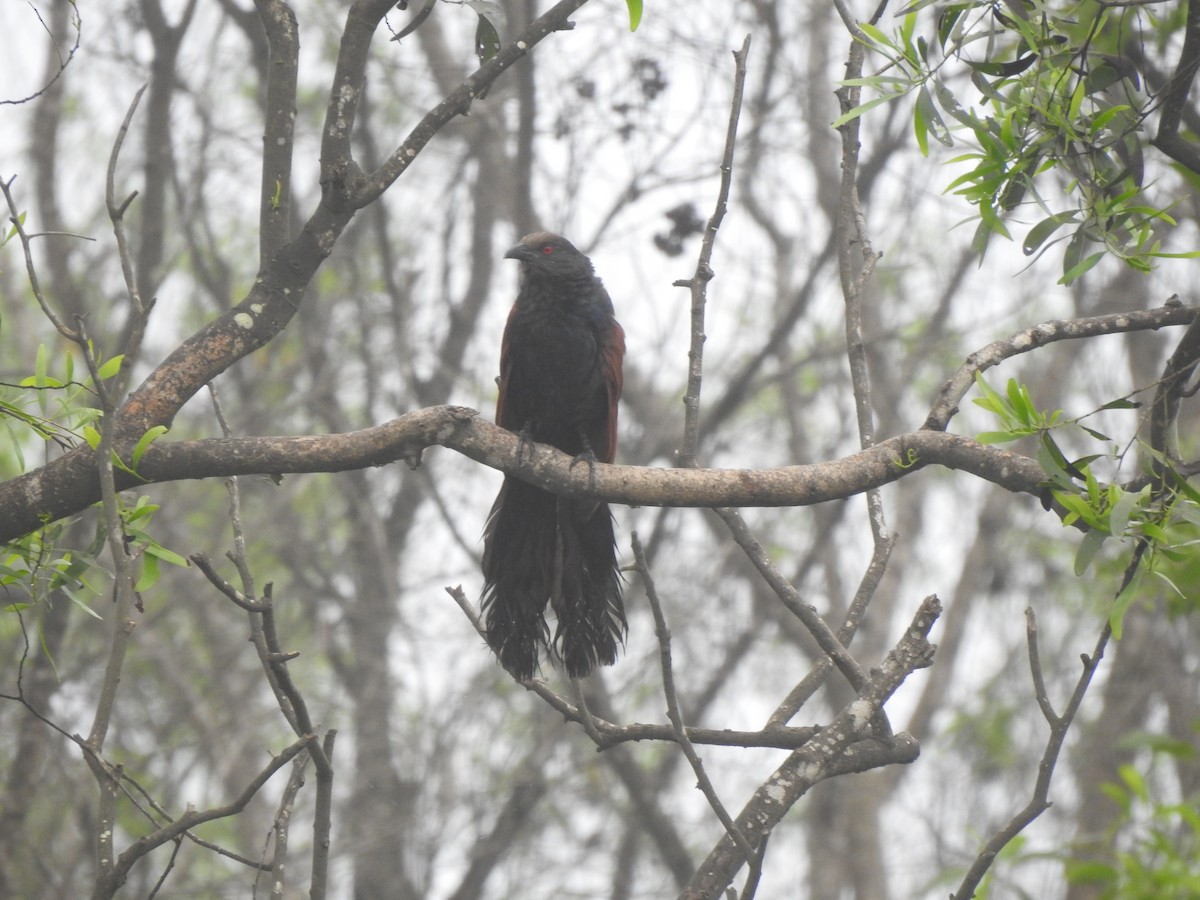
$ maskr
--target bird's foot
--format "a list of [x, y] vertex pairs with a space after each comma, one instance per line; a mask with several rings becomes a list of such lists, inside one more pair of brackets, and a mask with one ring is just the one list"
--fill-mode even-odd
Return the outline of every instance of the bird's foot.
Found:
[[589, 469], [588, 487], [590, 492], [595, 490], [595, 467], [598, 460], [586, 436], [583, 436], [583, 450], [573, 458], [568, 471], [573, 471], [575, 465], [582, 462], [587, 464]]
[[536, 442], [532, 439], [530, 423], [526, 423], [517, 433], [518, 441], [518, 445], [516, 453], [516, 463], [519, 467], [524, 464], [527, 453], [531, 463], [534, 456], [533, 448]]

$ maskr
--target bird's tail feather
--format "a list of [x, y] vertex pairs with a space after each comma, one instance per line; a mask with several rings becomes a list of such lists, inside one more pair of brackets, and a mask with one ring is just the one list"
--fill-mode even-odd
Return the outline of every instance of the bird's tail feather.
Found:
[[565, 500], [515, 479], [506, 479], [491, 513], [485, 532], [483, 608], [488, 642], [504, 667], [519, 679], [529, 680], [538, 668], [539, 648], [551, 645], [544, 615], [549, 601], [558, 619], [552, 647], [571, 677], [584, 677], [598, 665], [612, 665], [626, 630], [612, 516], [607, 505]]
[[547, 645], [549, 638], [544, 612], [550, 593], [554, 570], [556, 497], [518, 480], [506, 478], [493, 506], [485, 531], [485, 547], [483, 561], [484, 586], [482, 604], [488, 643], [504, 667], [520, 680], [532, 679], [538, 667], [539, 647]]
[[588, 505], [588, 514], [582, 515], [572, 501], [559, 500], [558, 559], [561, 576], [561, 589], [551, 593], [551, 602], [558, 620], [554, 638], [554, 649], [571, 677], [584, 677], [598, 665], [611, 665], [616, 661], [618, 646], [624, 641], [626, 622], [621, 595], [621, 579], [618, 568], [612, 515], [606, 504]]

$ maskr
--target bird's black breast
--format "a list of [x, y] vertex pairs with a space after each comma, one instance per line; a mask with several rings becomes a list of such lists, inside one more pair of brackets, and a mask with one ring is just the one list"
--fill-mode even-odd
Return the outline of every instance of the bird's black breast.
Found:
[[532, 440], [552, 444], [569, 453], [580, 453], [583, 449], [581, 434], [593, 430], [597, 422], [606, 422], [608, 415], [608, 393], [601, 366], [599, 336], [594, 324], [587, 315], [565, 304], [530, 304], [526, 308], [518, 307], [509, 325], [507, 336], [507, 371], [503, 426], [517, 432], [528, 427]]

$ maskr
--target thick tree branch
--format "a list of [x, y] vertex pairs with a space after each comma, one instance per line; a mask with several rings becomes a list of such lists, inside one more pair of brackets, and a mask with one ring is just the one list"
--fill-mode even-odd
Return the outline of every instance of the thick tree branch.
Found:
[[[426, 447], [440, 444], [476, 461], [567, 497], [595, 497], [627, 505], [697, 507], [728, 506], [774, 507], [808, 505], [845, 498], [897, 480], [928, 465], [938, 465], [968, 472], [1012, 492], [1037, 493], [1044, 475], [1035, 460], [958, 435], [923, 431], [897, 436], [835, 461], [758, 470], [724, 469], [670, 469], [599, 464], [591, 467], [571, 466], [571, 457], [544, 444], [518, 456], [519, 438], [481, 418], [476, 411], [462, 407], [440, 406], [415, 411], [382, 425], [343, 434], [215, 439], [173, 443], [161, 440], [147, 448], [138, 465], [140, 480], [125, 472], [116, 472], [120, 490], [151, 483], [253, 474], [272, 475], [347, 471], [388, 464], [403, 459], [415, 465]], [[10, 540], [89, 506], [100, 497], [90, 450], [76, 450], [54, 463], [0, 485], [0, 507], [6, 514], [0, 525], [0, 541]]]

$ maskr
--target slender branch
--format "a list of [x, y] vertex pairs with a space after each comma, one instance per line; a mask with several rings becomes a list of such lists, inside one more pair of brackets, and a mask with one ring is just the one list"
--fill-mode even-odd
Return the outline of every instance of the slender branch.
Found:
[[[902, 733], [886, 740], [863, 737], [891, 694], [914, 670], [931, 665], [935, 648], [927, 637], [942, 608], [936, 596], [927, 597], [920, 605], [908, 629], [847, 706], [806, 746], [790, 755], [756, 791], [735, 821], [753, 844], [772, 831], [785, 814], [815, 783], [836, 775], [915, 760], [919, 749], [913, 737]], [[746, 861], [741, 851], [727, 835], [716, 845], [681, 895], [679, 900], [716, 900]]]
[[[1029, 802], [989, 838], [980, 851], [951, 900], [971, 900], [980, 882], [1002, 849], [1050, 806], [1049, 792], [1053, 774], [1067, 734], [1102, 658], [1111, 634], [1111, 627], [1106, 623], [1102, 630], [1091, 655], [1081, 654], [1083, 669], [1062, 716], [1055, 716], [1048, 701], [1039, 704], [1049, 724], [1051, 732], [1039, 764], [1037, 779]], [[1036, 664], [1036, 627], [1028, 630], [1035, 684], [1040, 678], [1040, 664]]]
[[59, 79], [75, 56], [80, 46], [82, 31], [82, 21], [76, 0], [66, 0], [73, 12], [71, 23], [75, 32], [74, 41], [65, 58], [58, 49], [57, 43], [54, 32], [46, 24], [36, 5], [29, 3], [30, 8], [55, 46], [59, 59], [57, 71], [36, 91], [23, 97], [14, 99], [0, 99], [0, 106], [7, 105], [20, 105], [31, 102], [46, 93]]
[[103, 764], [100, 758], [112, 720], [118, 688], [129, 643], [136, 624], [132, 617], [134, 609], [142, 609], [136, 594], [133, 561], [126, 542], [113, 462], [117, 424], [115, 413], [130, 364], [140, 345], [148, 309], [139, 296], [133, 275], [131, 257], [125, 234], [123, 216], [128, 204], [117, 205], [115, 198], [115, 170], [120, 151], [145, 87], [135, 93], [110, 152], [105, 198], [132, 307], [133, 320], [139, 325], [131, 331], [120, 372], [109, 387], [100, 376], [96, 350], [87, 337], [82, 317], [78, 316], [75, 330], [101, 406], [100, 438], [93, 460], [101, 498], [101, 508], [106, 540], [113, 566], [113, 588], [115, 604], [111, 640], [86, 746], [85, 758], [97, 783], [100, 796], [96, 826], [97, 863], [99, 871], [97, 887], [116, 873], [118, 862], [114, 857], [114, 835], [117, 813], [118, 785], [112, 768]]
[[314, 815], [313, 835], [314, 847], [312, 861], [312, 876], [310, 890], [310, 900], [325, 900], [328, 887], [328, 870], [331, 845], [333, 776], [332, 762], [337, 734], [337, 729], [329, 729], [324, 738], [321, 749], [327, 765], [316, 770], [317, 785]]
[[[1150, 425], [1150, 444], [1167, 459], [1176, 459], [1178, 449], [1172, 427], [1177, 417], [1181, 399], [1188, 395], [1188, 385], [1200, 361], [1200, 316], [1191, 322], [1168, 361], [1158, 382], [1151, 410]], [[1160, 482], [1165, 475], [1163, 461], [1156, 460], [1151, 463], [1157, 478]], [[1196, 0], [1196, 5], [1200, 7], [1200, 0]]]
[[[284, 888], [287, 883], [286, 867], [290, 830], [290, 825], [296, 798], [304, 783], [304, 771], [311, 757], [307, 753], [296, 757], [292, 763], [292, 771], [282, 794], [272, 826], [271, 834], [274, 838], [274, 849], [269, 870], [271, 875], [270, 896], [273, 900], [282, 900]], [[268, 869], [264, 864], [263, 871]]]
[[[351, 202], [360, 208], [372, 202], [388, 188], [412, 163], [421, 151], [445, 124], [470, 110], [472, 103], [488, 90], [501, 74], [522, 58], [537, 44], [553, 32], [573, 28], [569, 17], [589, 0], [560, 0], [555, 5], [525, 28], [513, 42], [505, 46], [431, 110], [379, 168], [356, 186]], [[385, 6], [393, 5], [391, 0], [385, 0]], [[344, 139], [348, 145], [348, 131]]]
[[0, 190], [3, 194], [9, 210], [9, 220], [21, 244], [24, 256], [27, 277], [33, 294], [42, 312], [60, 334], [69, 341], [80, 343], [81, 338], [78, 332], [68, 326], [50, 305], [41, 287], [32, 255], [31, 236], [25, 231], [19, 210], [16, 204], [11, 189], [16, 176], [6, 180], [0, 179]]
[[[876, 543], [872, 558], [862, 578], [841, 625], [836, 632], [837, 639], [843, 647], [848, 647], [854, 637], [886, 569], [887, 561], [895, 544], [895, 538], [893, 534], [883, 543]], [[766, 727], [784, 727], [824, 682], [833, 664], [833, 659], [826, 655], [819, 658], [803, 679], [793, 688], [768, 719]]]
[[[864, 450], [875, 444], [875, 428], [872, 406], [870, 380], [863, 325], [863, 293], [872, 276], [880, 254], [873, 249], [858, 195], [857, 184], [861, 121], [859, 116], [839, 128], [842, 140], [842, 174], [836, 222], [839, 272], [845, 306], [845, 335], [860, 445]], [[873, 538], [877, 545], [888, 540], [881, 494], [876, 490], [869, 490], [866, 495]], [[861, 78], [865, 50], [861, 40], [852, 37], [846, 68], [847, 82]], [[861, 87], [848, 83], [836, 91], [843, 113], [858, 105], [861, 97]]]
[[301, 737], [272, 759], [246, 786], [239, 795], [227, 804], [205, 810], [189, 810], [167, 825], [141, 837], [122, 853], [111, 870], [104, 872], [98, 880], [92, 895], [93, 900], [112, 897], [125, 881], [132, 866], [145, 855], [165, 843], [204, 823], [240, 813], [271, 776], [307, 747], [316, 742], [316, 734]]
[[1022, 330], [971, 353], [961, 367], [940, 390], [922, 427], [928, 430], [944, 431], [958, 410], [962, 399], [973, 386], [976, 375], [1010, 358], [1058, 341], [1084, 339], [1102, 335], [1161, 329], [1170, 326], [1187, 325], [1197, 320], [1200, 307], [1182, 305], [1173, 296], [1165, 305], [1153, 309], [1139, 310], [1073, 319], [1048, 321]]
[[654, 618], [659, 646], [664, 696], [666, 700], [668, 715], [676, 740], [696, 777], [697, 785], [730, 838], [749, 860], [760, 859], [754, 848], [734, 822], [717, 794], [699, 756], [687, 735], [675, 685], [671, 655], [671, 637], [657, 592], [655, 583], [638, 536], [635, 531], [631, 537], [636, 569], [642, 578], [647, 598]]
[[[535, 678], [523, 685], [569, 721], [584, 725], [588, 720], [596, 735], [594, 739], [601, 750], [623, 743], [634, 741], [678, 741], [678, 734], [672, 725], [636, 723], [621, 726], [581, 709], [555, 692], [544, 681]], [[727, 729], [708, 729], [685, 726], [686, 739], [693, 744], [738, 747], [763, 747], [793, 750], [803, 746], [815, 737], [822, 729], [815, 727], [790, 728], [782, 727], [771, 727], [756, 731], [738, 731]], [[460, 587], [447, 587], [446, 591], [460, 608], [480, 637], [484, 636], [483, 626], [478, 614]]]
[[751, 532], [740, 513], [733, 509], [723, 508], [715, 510], [729, 528], [731, 535], [783, 604], [800, 620], [813, 636], [822, 650], [839, 669], [853, 688], [860, 689], [867, 679], [863, 670], [822, 618], [810, 604], [804, 602], [796, 589], [778, 570], [771, 561], [767, 553]]
[[711, 260], [719, 227], [725, 215], [731, 186], [737, 130], [741, 109], [747, 68], [746, 64], [751, 38], [747, 34], [740, 50], [734, 52], [735, 72], [731, 106], [720, 170], [721, 176], [715, 207], [705, 229], [695, 271], [690, 279], [674, 282], [675, 286], [689, 288], [691, 293], [691, 318], [688, 381], [683, 401], [685, 410], [684, 435], [678, 461], [681, 466], [692, 467], [697, 465], [700, 399], [703, 374], [703, 348], [705, 341], [705, 315], [707, 284], [714, 277]]

